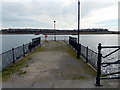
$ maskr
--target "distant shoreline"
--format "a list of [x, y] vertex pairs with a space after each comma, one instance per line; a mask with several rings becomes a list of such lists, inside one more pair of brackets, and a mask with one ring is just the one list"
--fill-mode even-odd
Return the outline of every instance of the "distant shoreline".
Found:
[[[80, 34], [120, 34], [120, 32], [114, 32], [108, 31], [110, 32], [80, 32]], [[1, 35], [5, 35], [8, 34], [6, 35], [17, 34], [33, 34], [37, 35], [42, 34], [54, 35], [54, 33], [46, 33], [48, 32], [44, 33], [35, 33], [37, 32], [31, 33], [32, 32], [28, 33], [0, 33]], [[67, 33], [63, 32], [59, 32], [61, 33], [56, 32], [55, 34], [58, 35], [77, 35], [77, 32], [65, 32]]]
[[[33, 34], [37, 35], [41, 34], [56, 35], [77, 35], [78, 33], [78, 30], [77, 29], [71, 30], [66, 30], [52, 29], [26, 29], [28, 28], [24, 29], [14, 29], [8, 28], [10, 29], [2, 29], [0, 32], [0, 34]], [[108, 29], [98, 28], [99, 29], [95, 28], [97, 29], [94, 28], [92, 29], [80, 29], [80, 32], [79, 33], [82, 34], [120, 34], [120, 31], [109, 31]]]

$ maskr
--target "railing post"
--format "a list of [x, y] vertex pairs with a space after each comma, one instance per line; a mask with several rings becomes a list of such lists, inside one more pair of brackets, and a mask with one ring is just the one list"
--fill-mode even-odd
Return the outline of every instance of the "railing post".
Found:
[[14, 48], [12, 48], [13, 59], [13, 63], [15, 63], [14, 51]]
[[101, 86], [100, 82], [101, 70], [101, 59], [102, 55], [101, 52], [101, 43], [99, 43], [98, 48], [98, 55], [97, 68], [97, 73], [96, 82], [96, 86]]
[[79, 55], [81, 55], [81, 45], [80, 43], [79, 50]]
[[39, 38], [37, 38], [36, 46], [40, 45], [39, 44]]
[[25, 52], [24, 43], [23, 46], [23, 56], [25, 56]]
[[31, 46], [32, 50], [35, 46], [33, 45], [35, 45], [33, 39], [31, 43]]
[[81, 49], [81, 44], [78, 44], [77, 42], [77, 58], [80, 58], [80, 55], [81, 51], [80, 53]]
[[86, 48], [86, 63], [88, 63], [88, 45]]
[[71, 44], [70, 41], [70, 36], [69, 39], [69, 44]]
[[29, 50], [31, 53], [31, 42], [29, 42]]
[[40, 46], [41, 39], [39, 36], [39, 44]]

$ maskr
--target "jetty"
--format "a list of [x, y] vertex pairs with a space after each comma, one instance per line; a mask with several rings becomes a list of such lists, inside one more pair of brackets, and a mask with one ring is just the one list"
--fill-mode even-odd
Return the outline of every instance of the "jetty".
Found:
[[68, 41], [61, 40], [53, 41], [48, 40], [50, 41], [44, 40], [46, 41], [42, 41], [42, 43], [32, 50], [31, 51], [30, 53], [21, 58], [17, 61], [4, 69], [3, 70], [3, 78], [2, 87], [5, 88], [117, 88], [118, 86], [118, 80], [107, 80], [101, 81], [103, 85], [102, 87], [98, 87], [95, 85], [96, 77], [97, 73], [95, 69], [92, 68], [90, 64], [86, 63], [86, 61], [82, 56], [78, 59], [77, 57], [76, 59], [76, 53], [72, 46], [70, 45]]

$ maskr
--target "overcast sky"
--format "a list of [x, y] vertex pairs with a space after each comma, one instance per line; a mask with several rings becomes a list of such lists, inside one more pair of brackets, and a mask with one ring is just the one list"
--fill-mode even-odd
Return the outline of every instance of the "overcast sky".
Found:
[[[55, 19], [57, 29], [76, 29], [77, 27], [77, 0], [3, 0], [2, 3], [1, 5], [0, 3], [0, 8], [2, 8], [0, 15], [1, 16], [3, 16], [0, 18], [2, 22], [1, 28], [53, 28], [53, 22]], [[105, 0], [98, 2], [97, 1], [99, 0], [81, 0], [81, 20], [80, 27], [83, 28], [106, 28], [110, 30], [117, 30], [118, 26], [118, 1], [120, 0]]]

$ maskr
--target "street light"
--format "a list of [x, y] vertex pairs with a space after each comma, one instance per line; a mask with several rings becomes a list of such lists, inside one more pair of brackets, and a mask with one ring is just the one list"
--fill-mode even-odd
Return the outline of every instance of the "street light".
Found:
[[78, 47], [77, 54], [77, 58], [80, 58], [80, 47], [79, 42], [79, 38], [80, 26], [80, 1], [78, 0]]
[[56, 34], [55, 30], [56, 26], [56, 21], [54, 21], [54, 41], [56, 41]]

